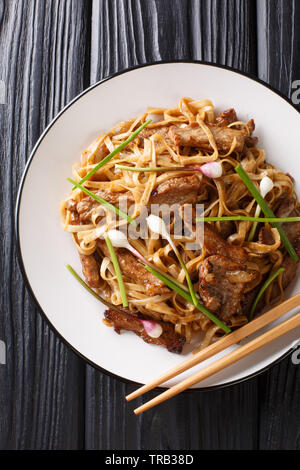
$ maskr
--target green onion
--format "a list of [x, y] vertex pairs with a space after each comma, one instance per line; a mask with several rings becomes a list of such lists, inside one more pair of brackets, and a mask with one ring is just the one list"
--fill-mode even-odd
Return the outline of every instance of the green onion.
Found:
[[296, 222], [300, 221], [300, 217], [288, 217], [284, 218], [268, 217], [262, 218], [262, 217], [240, 216], [226, 216], [222, 217], [197, 217], [196, 220], [198, 222], [205, 222], [228, 221], [245, 221], [269, 223], [281, 223]]
[[249, 242], [253, 241], [253, 237], [254, 238], [257, 227], [258, 222], [256, 219], [252, 225], [251, 229], [248, 236], [248, 240]]
[[197, 171], [201, 171], [199, 167], [189, 167], [191, 168], [185, 167], [136, 167], [132, 167], [124, 165], [116, 164], [115, 169], [131, 171], [136, 172], [149, 172], [178, 171], [193, 171], [191, 172]]
[[84, 288], [91, 294], [100, 301], [102, 302], [102, 301], [101, 297], [94, 292], [81, 278], [72, 267], [69, 264], [65, 266], [67, 267], [67, 268], [71, 273]]
[[[182, 297], [188, 301], [193, 305], [193, 300], [190, 294], [183, 290], [179, 286], [151, 267], [144, 265], [145, 268], [163, 282], [171, 289], [176, 292]], [[198, 301], [196, 307], [203, 313], [213, 322], [217, 325], [226, 333], [231, 332], [230, 328], [225, 324], [217, 317], [209, 311]]]
[[258, 303], [261, 297], [270, 284], [277, 278], [279, 274], [285, 271], [285, 269], [283, 268], [279, 268], [277, 271], [270, 275], [261, 288], [251, 308], [249, 315], [248, 320], [251, 321], [255, 310]]
[[[239, 163], [235, 168], [235, 170], [239, 175], [246, 186], [261, 208], [265, 215], [266, 216], [272, 218], [276, 218], [273, 212], [270, 208], [245, 171]], [[282, 243], [293, 261], [298, 261], [298, 257], [291, 243], [279, 222], [275, 222], [277, 223], [272, 223], [272, 226], [276, 228], [279, 232], [281, 239]]]
[[121, 144], [108, 155], [100, 162], [88, 173], [81, 179], [79, 183], [82, 184], [88, 179], [103, 166], [107, 163], [117, 154], [122, 150], [140, 133], [152, 120], [153, 119], [149, 119], [144, 123], [137, 129]]
[[[262, 197], [265, 199], [266, 195], [273, 189], [274, 185], [273, 181], [267, 176], [265, 176], [261, 179], [259, 187], [259, 191]], [[256, 230], [258, 223], [254, 222], [248, 235], [248, 240], [250, 243], [253, 239], [255, 235]], [[255, 212], [254, 217], [259, 217], [260, 215], [261, 209], [259, 205], [258, 203]]]
[[191, 295], [194, 305], [197, 306], [197, 301], [196, 297], [190, 277], [187, 269], [176, 246], [171, 237], [162, 218], [153, 214], [147, 217], [147, 222], [148, 226], [152, 232], [160, 235], [169, 242], [181, 266], [184, 271], [188, 285], [189, 291]]
[[180, 264], [185, 273], [188, 286], [191, 296], [193, 304], [197, 307], [198, 302], [194, 290], [191, 279], [185, 264], [182, 259], [180, 254], [175, 245], [174, 243], [173, 246], [174, 244], [173, 248]]
[[117, 278], [119, 286], [121, 296], [123, 305], [123, 307], [127, 307], [128, 306], [128, 302], [124, 283], [122, 275], [118, 261], [112, 244], [108, 235], [104, 235], [104, 238], [110, 254], [113, 264]]
[[[188, 293], [190, 292], [189, 287], [186, 287], [186, 286], [170, 276], [168, 273], [164, 273], [164, 272], [160, 270], [156, 267], [156, 270], [161, 273], [161, 274], [167, 278], [172, 282], [174, 283], [180, 288], [184, 290]], [[194, 294], [197, 299], [200, 299], [200, 297], [198, 293], [193, 290]], [[149, 264], [151, 263], [147, 263], [148, 266], [153, 267]]]
[[84, 187], [79, 183], [76, 182], [70, 178], [66, 179], [73, 184], [82, 191], [91, 197], [99, 203], [105, 206], [111, 211], [117, 214], [121, 217], [125, 219], [130, 223], [135, 226], [136, 226], [136, 222], [129, 216], [102, 198], [93, 193]]

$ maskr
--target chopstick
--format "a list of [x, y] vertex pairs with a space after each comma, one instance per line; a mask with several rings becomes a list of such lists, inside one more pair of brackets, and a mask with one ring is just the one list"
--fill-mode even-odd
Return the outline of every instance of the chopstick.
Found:
[[294, 316], [251, 341], [235, 350], [217, 361], [191, 376], [141, 406], [135, 409], [134, 412], [137, 415], [178, 394], [195, 384], [207, 378], [231, 365], [274, 340], [278, 338], [299, 326], [300, 326], [300, 312]]
[[149, 383], [144, 385], [127, 396], [125, 400], [129, 401], [149, 391], [170, 379], [178, 375], [232, 345], [238, 343], [243, 339], [280, 317], [300, 304], [300, 292], [294, 296], [253, 320], [249, 323], [229, 334], [225, 336], [181, 363], [159, 376]]

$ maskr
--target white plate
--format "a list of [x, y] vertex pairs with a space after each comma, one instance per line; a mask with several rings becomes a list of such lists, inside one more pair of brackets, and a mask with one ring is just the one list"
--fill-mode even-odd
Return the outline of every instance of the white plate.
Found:
[[[69, 263], [81, 273], [79, 258], [70, 235], [62, 231], [59, 213], [59, 203], [71, 189], [66, 179], [71, 173], [71, 165], [80, 159], [81, 152], [100, 133], [111, 128], [118, 122], [139, 115], [149, 106], [172, 107], [184, 96], [200, 99], [210, 98], [219, 111], [235, 106], [239, 118], [246, 120], [254, 117], [256, 125], [255, 135], [259, 136], [259, 145], [265, 149], [268, 161], [297, 177], [300, 168], [299, 157], [299, 131], [300, 119], [298, 111], [282, 97], [263, 84], [235, 71], [208, 64], [175, 62], [155, 64], [133, 69], [96, 84], [76, 98], [58, 115], [45, 131], [35, 147], [27, 165], [20, 187], [16, 215], [17, 234], [21, 263], [30, 288], [38, 304], [50, 323], [64, 340], [78, 353], [94, 365], [125, 380], [144, 383], [183, 360], [183, 356], [170, 353], [163, 348], [147, 344], [131, 332], [123, 332], [120, 336], [102, 323], [104, 307], [78, 284], [64, 266]], [[242, 380], [259, 372], [286, 354], [300, 336], [297, 330], [279, 339], [231, 367], [197, 385], [198, 389], [223, 385]], [[299, 292], [300, 278], [288, 290], [287, 296]], [[173, 379], [166, 386], [174, 385], [179, 379]], [[197, 368], [204, 366], [212, 360], [208, 360]], [[186, 346], [185, 356], [190, 353]]]

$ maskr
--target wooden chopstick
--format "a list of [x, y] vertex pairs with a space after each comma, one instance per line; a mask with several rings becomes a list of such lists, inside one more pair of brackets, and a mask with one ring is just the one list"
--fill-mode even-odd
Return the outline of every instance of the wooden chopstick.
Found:
[[251, 341], [235, 350], [217, 361], [172, 387], [133, 411], [137, 415], [178, 394], [195, 384], [207, 378], [231, 365], [274, 340], [294, 329], [300, 325], [300, 312], [294, 316]]
[[212, 356], [232, 345], [238, 343], [243, 339], [280, 317], [300, 304], [300, 292], [294, 296], [265, 313], [244, 326], [225, 336], [186, 360], [159, 376], [149, 383], [144, 385], [133, 392], [126, 397], [126, 400], [129, 401], [145, 393], [159, 385], [189, 369]]

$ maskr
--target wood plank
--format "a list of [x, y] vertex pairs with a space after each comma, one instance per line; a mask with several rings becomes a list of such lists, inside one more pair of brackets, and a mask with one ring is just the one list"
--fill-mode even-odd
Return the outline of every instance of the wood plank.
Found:
[[91, 82], [96, 81], [115, 72], [131, 66], [161, 60], [191, 59], [211, 61], [239, 68], [244, 71], [256, 72], [256, 34], [255, 3], [250, 1], [234, 0], [228, 2], [189, 0], [93, 0], [92, 58], [92, 67]]
[[87, 0], [66, 1], [30, 0], [23, 2], [13, 0], [9, 2], [1, 2], [0, 13], [1, 30], [0, 35], [1, 63], [0, 79], [4, 81], [6, 89], [5, 104], [0, 104], [1, 138], [0, 142], [1, 166], [1, 191], [0, 196], [2, 237], [0, 263], [0, 282], [2, 289], [0, 312], [0, 338], [7, 343], [7, 365], [0, 365], [0, 449], [40, 449], [79, 448], [83, 446], [84, 434], [83, 412], [84, 408], [84, 363], [69, 350], [49, 328], [37, 311], [25, 288], [16, 257], [13, 221], [16, 194], [22, 171], [32, 148], [45, 126], [64, 105], [84, 88], [89, 79], [89, 65], [84, 57], [89, 57], [89, 47], [91, 4]]
[[[93, 4], [91, 83], [129, 66], [160, 60], [183, 59], [200, 59], [234, 66], [244, 71], [256, 72], [256, 41], [252, 39], [256, 29], [255, 2], [235, 0], [228, 2], [189, 0], [95, 0]], [[92, 449], [252, 449], [257, 447], [258, 410], [257, 379], [229, 388], [213, 392], [188, 392], [138, 417], [133, 416], [132, 409], [142, 403], [142, 398], [125, 405], [124, 396], [134, 390], [134, 386], [124, 384], [114, 378], [108, 377], [87, 366], [86, 377], [86, 448]]]
[[[300, 20], [300, 4], [296, 1], [275, 0], [271, 2], [264, 0], [258, 2], [257, 8], [258, 26], [258, 76], [290, 98], [292, 91], [292, 81], [300, 79], [300, 60], [299, 56], [300, 38], [299, 24]], [[293, 365], [290, 356], [262, 376], [259, 381], [260, 411], [260, 425], [259, 444], [261, 449], [300, 449], [300, 432], [299, 428], [300, 412], [299, 394], [300, 376], [300, 366]]]
[[299, 55], [300, 35], [299, 27], [300, 17], [300, 4], [295, 0], [283, 1], [285, 0], [272, 0], [272, 3], [267, 0], [262, 0], [257, 3], [257, 16], [258, 20], [257, 24], [258, 58], [258, 77], [265, 81], [289, 97], [291, 96], [291, 91], [292, 81], [300, 79], [300, 59]]

